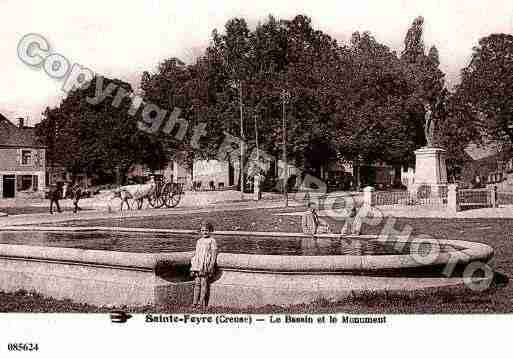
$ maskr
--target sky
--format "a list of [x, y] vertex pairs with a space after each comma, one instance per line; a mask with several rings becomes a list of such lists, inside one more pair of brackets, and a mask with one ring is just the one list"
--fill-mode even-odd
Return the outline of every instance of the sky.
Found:
[[424, 39], [426, 47], [436, 45], [440, 53], [441, 69], [446, 73], [449, 88], [458, 83], [460, 69], [466, 66], [479, 39], [492, 33], [513, 33], [513, 0], [423, 1], [402, 0], [302, 1], [262, 0], [252, 2], [240, 1], [108, 0], [73, 1], [69, 0], [0, 0], [0, 113], [13, 120], [18, 117], [28, 117], [31, 125], [38, 123], [45, 106], [57, 106], [65, 94], [61, 89], [63, 82], [49, 77], [43, 70], [27, 66], [17, 56], [17, 47], [21, 38], [28, 33], [40, 34], [49, 41], [52, 52], [65, 56], [71, 64], [78, 63], [108, 77], [116, 77], [129, 82], [137, 89], [142, 71], [154, 72], [160, 60], [171, 57], [177, 57], [189, 62], [208, 45], [213, 28], [222, 30], [228, 19], [244, 16], [252, 28], [270, 14], [278, 18], [290, 19], [297, 14], [304, 14], [312, 18], [313, 26], [329, 34], [341, 44], [346, 43], [354, 31], [370, 31], [377, 40], [400, 53], [403, 48], [404, 36], [414, 18], [420, 15], [425, 18]]

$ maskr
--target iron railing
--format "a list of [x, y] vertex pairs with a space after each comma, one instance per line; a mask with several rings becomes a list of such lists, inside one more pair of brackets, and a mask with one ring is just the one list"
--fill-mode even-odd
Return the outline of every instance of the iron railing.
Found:
[[482, 189], [459, 189], [457, 195], [457, 201], [460, 207], [489, 207], [492, 205], [491, 198], [491, 190], [487, 188]]

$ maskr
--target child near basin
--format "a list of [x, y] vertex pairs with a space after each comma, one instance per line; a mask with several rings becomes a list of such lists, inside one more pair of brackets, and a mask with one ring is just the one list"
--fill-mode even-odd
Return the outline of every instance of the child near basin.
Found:
[[302, 229], [303, 233], [311, 235], [326, 233], [330, 233], [329, 224], [325, 221], [319, 218], [315, 208], [311, 204], [307, 207], [309, 207], [302, 217]]
[[362, 222], [362, 218], [358, 210], [354, 207], [352, 207], [341, 231], [341, 235], [360, 235], [361, 233]]
[[196, 306], [206, 306], [209, 287], [209, 282], [215, 271], [215, 267], [217, 256], [217, 241], [210, 235], [214, 229], [212, 224], [208, 222], [203, 222], [200, 229], [201, 237], [197, 242], [196, 245], [195, 253], [191, 260], [191, 276], [195, 278], [193, 305]]

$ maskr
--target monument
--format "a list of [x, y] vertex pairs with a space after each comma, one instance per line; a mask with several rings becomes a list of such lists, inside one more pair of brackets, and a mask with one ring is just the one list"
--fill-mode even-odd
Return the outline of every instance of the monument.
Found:
[[426, 146], [419, 149], [414, 152], [416, 157], [415, 172], [415, 179], [411, 191], [418, 192], [421, 186], [429, 191], [428, 197], [441, 197], [443, 192], [447, 187], [447, 173], [445, 159], [445, 150], [435, 146], [434, 141], [437, 120], [434, 116], [430, 105], [426, 103], [425, 107], [426, 111], [424, 128], [427, 144]]

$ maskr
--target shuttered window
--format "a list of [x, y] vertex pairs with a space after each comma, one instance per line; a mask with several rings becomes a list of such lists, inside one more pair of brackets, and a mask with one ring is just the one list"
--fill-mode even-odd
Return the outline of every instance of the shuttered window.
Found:
[[30, 150], [22, 150], [21, 157], [22, 165], [31, 165], [32, 163], [32, 151]]

